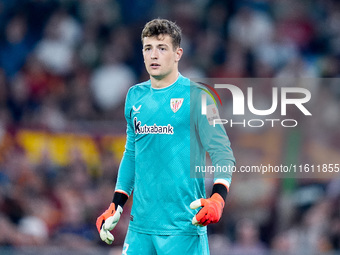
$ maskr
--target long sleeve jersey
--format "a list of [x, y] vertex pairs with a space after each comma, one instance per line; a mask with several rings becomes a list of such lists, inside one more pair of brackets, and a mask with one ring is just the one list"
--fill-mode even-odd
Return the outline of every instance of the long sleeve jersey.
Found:
[[[215, 114], [202, 115], [201, 110], [201, 95], [205, 93], [201, 87], [179, 74], [177, 81], [168, 87], [157, 89], [152, 87], [150, 80], [131, 87], [126, 97], [125, 110], [125, 116], [127, 123], [127, 137], [125, 151], [119, 168], [116, 191], [122, 191], [129, 195], [133, 192], [133, 202], [129, 228], [140, 233], [163, 235], [174, 235], [178, 234], [191, 235], [202, 234], [206, 232], [206, 227], [199, 227], [192, 225], [191, 220], [198, 210], [192, 210], [188, 207], [192, 201], [205, 196], [204, 175], [196, 173], [196, 166], [205, 166], [206, 152], [210, 155], [213, 165], [226, 166], [234, 165], [235, 160], [230, 146], [230, 142], [223, 126], [219, 125], [213, 126], [210, 118], [214, 118]], [[225, 173], [217, 179], [222, 180], [229, 185], [231, 181], [231, 173]], [[207, 108], [216, 112], [214, 103], [208, 94], [207, 99]]]

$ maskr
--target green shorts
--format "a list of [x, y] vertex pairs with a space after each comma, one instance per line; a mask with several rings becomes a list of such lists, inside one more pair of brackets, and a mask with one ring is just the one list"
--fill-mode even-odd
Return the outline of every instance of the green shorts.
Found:
[[171, 254], [178, 255], [209, 255], [209, 251], [207, 234], [201, 235], [157, 235], [145, 234], [136, 232], [129, 229], [126, 236], [125, 241], [123, 248], [122, 255], [167, 255]]

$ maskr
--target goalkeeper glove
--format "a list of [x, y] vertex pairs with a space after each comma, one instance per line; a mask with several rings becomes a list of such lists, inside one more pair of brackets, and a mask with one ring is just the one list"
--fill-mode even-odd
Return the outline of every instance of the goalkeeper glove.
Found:
[[101, 239], [108, 244], [112, 244], [114, 238], [110, 231], [114, 229], [114, 228], [117, 224], [123, 211], [122, 207], [118, 205], [117, 209], [115, 209], [115, 203], [111, 203], [109, 207], [102, 215], [97, 218], [96, 225]]
[[205, 226], [211, 223], [217, 223], [221, 217], [223, 209], [225, 204], [224, 200], [220, 194], [216, 193], [214, 193], [211, 197], [207, 199], [202, 198], [194, 201], [190, 204], [190, 208], [192, 209], [196, 209], [200, 207], [202, 207], [198, 213], [194, 216], [192, 220], [192, 224], [198, 226]]

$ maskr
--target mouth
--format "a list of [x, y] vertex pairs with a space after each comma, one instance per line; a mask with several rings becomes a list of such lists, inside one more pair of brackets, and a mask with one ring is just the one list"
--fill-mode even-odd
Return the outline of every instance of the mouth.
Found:
[[155, 69], [161, 66], [159, 65], [161, 64], [153, 63], [149, 66], [154, 69]]

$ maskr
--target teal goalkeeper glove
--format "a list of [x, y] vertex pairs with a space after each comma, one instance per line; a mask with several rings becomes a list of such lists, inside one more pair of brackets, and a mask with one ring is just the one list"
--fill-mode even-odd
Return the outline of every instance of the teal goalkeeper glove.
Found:
[[123, 211], [122, 207], [118, 205], [117, 210], [115, 210], [115, 204], [111, 203], [109, 208], [100, 216], [97, 219], [96, 223], [97, 229], [100, 235], [101, 240], [107, 243], [108, 244], [112, 244], [113, 240], [114, 242], [114, 237], [110, 232], [117, 224]]

